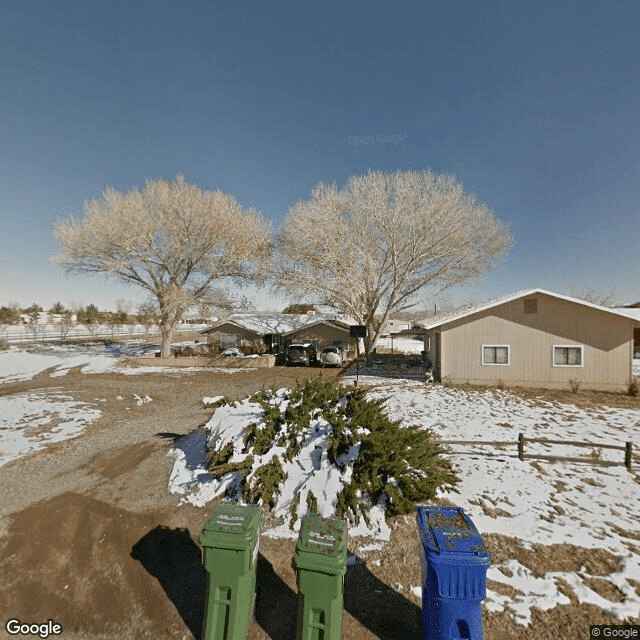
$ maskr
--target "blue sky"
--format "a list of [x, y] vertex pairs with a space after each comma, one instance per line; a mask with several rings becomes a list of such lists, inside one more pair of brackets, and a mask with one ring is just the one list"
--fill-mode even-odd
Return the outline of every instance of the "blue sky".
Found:
[[[69, 213], [82, 214], [83, 203], [109, 186], [122, 190], [143, 186], [146, 177], [173, 179], [178, 171], [202, 188], [233, 193], [244, 207], [257, 208], [278, 227], [292, 205], [320, 181], [344, 182], [350, 175], [370, 170], [427, 169], [451, 173], [510, 226], [517, 239], [504, 265], [482, 280], [450, 294], [450, 302], [459, 303], [534, 287], [568, 293], [570, 289], [615, 290], [620, 301], [639, 301], [640, 193], [640, 4], [629, 1], [606, 3], [587, 0], [522, 2], [462, 0], [410, 2], [304, 2], [104, 1], [19, 2], [4, 0], [0, 30], [0, 304], [96, 303], [100, 308], [114, 308], [115, 298], [144, 299], [139, 291], [97, 277], [69, 277], [48, 258], [58, 250], [52, 238], [52, 221]], [[259, 296], [257, 306], [278, 308], [278, 302]]]

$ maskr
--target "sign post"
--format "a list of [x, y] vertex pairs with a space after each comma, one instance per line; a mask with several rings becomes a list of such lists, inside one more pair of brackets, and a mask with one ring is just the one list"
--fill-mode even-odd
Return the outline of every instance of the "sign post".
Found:
[[367, 330], [365, 325], [350, 325], [350, 337], [356, 338], [356, 381], [355, 386], [358, 386], [359, 376], [359, 360], [358, 347], [360, 338], [366, 338], [367, 334]]

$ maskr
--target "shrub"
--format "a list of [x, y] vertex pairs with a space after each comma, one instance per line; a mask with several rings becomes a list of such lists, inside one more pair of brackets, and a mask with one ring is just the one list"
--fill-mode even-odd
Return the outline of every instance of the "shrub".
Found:
[[208, 468], [210, 472], [217, 476], [221, 477], [231, 472], [245, 470], [244, 477], [248, 474], [253, 464], [253, 456], [248, 456], [241, 461], [236, 463], [228, 462], [233, 455], [233, 443], [229, 443], [218, 452], [209, 452]]
[[294, 530], [294, 525], [298, 518], [298, 514], [297, 509], [299, 505], [300, 501], [300, 493], [297, 493], [291, 505], [290, 510], [290, 514], [291, 516], [289, 526], [290, 530]]
[[4, 338], [0, 338], [0, 351], [8, 350], [10, 346], [9, 341]]
[[284, 472], [280, 461], [276, 455], [268, 463], [255, 470], [253, 483], [245, 483], [244, 497], [247, 502], [255, 503], [262, 498], [263, 504], [267, 504], [272, 508], [275, 506], [274, 495], [278, 489], [279, 484], [285, 480], [287, 476]]
[[0, 324], [7, 325], [12, 325], [20, 323], [20, 314], [18, 310], [12, 307], [2, 306], [4, 307], [0, 307]]
[[630, 378], [628, 383], [627, 390], [628, 395], [635, 397], [639, 396], [640, 388], [638, 378], [634, 377]]
[[318, 505], [317, 500], [312, 491], [309, 491], [307, 495], [307, 501], [306, 499], [307, 505], [308, 513], [314, 515], [318, 514]]
[[212, 409], [216, 409], [220, 407], [228, 405], [235, 406], [235, 402], [230, 398], [225, 395], [215, 402], [207, 405], [207, 408]]
[[[320, 377], [305, 382], [295, 390], [263, 390], [247, 400], [261, 405], [263, 411], [260, 419], [243, 427], [243, 451], [248, 457], [232, 466], [229, 462], [234, 450], [232, 441], [211, 456], [210, 469], [217, 475], [248, 468], [255, 462], [253, 456], [266, 456], [269, 461], [241, 478], [238, 487], [247, 503], [261, 501], [273, 508], [277, 503], [280, 484], [288, 478], [283, 465], [294, 460], [311, 436], [318, 442], [312, 455], [326, 458], [343, 472], [342, 488], [336, 496], [335, 515], [359, 522], [361, 515], [368, 524], [367, 512], [369, 504], [384, 504], [387, 516], [414, 512], [415, 504], [434, 497], [438, 486], [458, 482], [449, 461], [441, 457], [443, 451], [430, 434], [417, 426], [401, 427], [399, 421], [391, 421], [382, 409], [383, 400], [368, 400], [364, 391], [353, 386], [339, 387], [334, 382]], [[288, 508], [291, 528], [298, 517], [304, 481], [295, 491], [295, 497]], [[306, 490], [306, 513], [319, 513], [318, 497]], [[321, 428], [323, 435], [319, 437], [316, 428]]]
[[431, 432], [422, 430], [419, 426], [400, 427], [400, 421], [391, 421], [382, 411], [383, 400], [370, 401], [365, 398], [363, 391], [356, 391], [348, 399], [346, 413], [349, 418], [352, 431], [365, 430], [361, 440], [359, 454], [354, 463], [351, 484], [343, 489], [341, 503], [358, 521], [358, 511], [366, 515], [357, 499], [358, 491], [368, 494], [375, 504], [386, 494], [386, 515], [397, 515], [414, 512], [416, 502], [435, 497], [436, 489], [443, 484], [452, 484], [458, 481], [449, 461], [440, 457], [444, 450], [434, 442]]
[[570, 378], [568, 381], [569, 384], [573, 393], [577, 393], [580, 387], [580, 382], [575, 378]]

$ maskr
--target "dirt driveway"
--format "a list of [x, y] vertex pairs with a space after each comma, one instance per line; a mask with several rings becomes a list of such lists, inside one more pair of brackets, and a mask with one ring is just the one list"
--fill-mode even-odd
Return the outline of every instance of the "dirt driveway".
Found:
[[[54, 379], [45, 371], [30, 381], [0, 386], [1, 395], [53, 389], [99, 408], [103, 415], [77, 436], [0, 467], [3, 498], [0, 504], [0, 606], [3, 615], [1, 635], [7, 620], [13, 617], [28, 623], [41, 623], [51, 619], [63, 626], [63, 638], [145, 639], [201, 637], [205, 583], [197, 537], [215, 504], [202, 508], [178, 504], [179, 499], [166, 489], [174, 460], [166, 455], [173, 442], [206, 422], [212, 413], [202, 404], [202, 397], [223, 394], [238, 399], [269, 385], [293, 386], [308, 370], [279, 368], [230, 374], [204, 372], [170, 375], [81, 374], [77, 369]], [[345, 615], [344, 638], [393, 637], [403, 628], [408, 638], [418, 630], [414, 620], [420, 608], [397, 594], [359, 564], [350, 567], [346, 582], [347, 593], [357, 594]], [[258, 567], [261, 595], [248, 637], [284, 640], [293, 637], [296, 602], [295, 577], [291, 564], [295, 541], [262, 539]], [[153, 399], [138, 405], [133, 395]], [[334, 377], [338, 372], [325, 370], [325, 377]]]
[[[201, 639], [205, 583], [197, 537], [216, 504], [201, 508], [183, 504], [167, 490], [173, 459], [166, 454], [176, 440], [208, 421], [212, 411], [202, 404], [202, 397], [223, 394], [238, 399], [269, 385], [293, 386], [308, 370], [279, 368], [231, 374], [206, 372], [157, 375], [83, 374], [74, 368], [66, 376], [53, 378], [45, 371], [30, 381], [0, 386], [0, 395], [47, 390], [61, 392], [102, 410], [102, 416], [76, 437], [0, 467], [0, 611], [2, 615], [0, 637], [7, 637], [4, 625], [12, 617], [31, 624], [53, 620], [63, 626], [62, 638], [129, 639]], [[407, 586], [420, 584], [415, 524], [412, 517], [401, 517], [392, 523], [392, 541], [381, 550], [348, 567], [345, 583], [343, 639], [408, 640], [421, 637], [419, 597], [407, 593]], [[291, 565], [295, 541], [270, 539], [262, 536], [257, 574], [261, 593], [247, 638], [285, 640], [293, 638], [296, 606], [295, 575]], [[485, 637], [495, 640], [556, 638], [588, 632], [588, 622], [617, 622], [590, 605], [579, 605], [573, 597], [571, 604], [545, 612], [534, 610], [533, 625], [527, 629], [514, 623], [507, 614], [485, 614]], [[574, 550], [540, 547], [527, 562], [543, 562], [545, 570], [559, 562], [573, 562]], [[493, 558], [520, 557], [523, 552], [513, 541], [499, 536], [486, 540]], [[607, 571], [616, 559], [602, 558]], [[134, 396], [152, 398], [139, 405]], [[335, 376], [338, 372], [325, 370], [324, 376]]]

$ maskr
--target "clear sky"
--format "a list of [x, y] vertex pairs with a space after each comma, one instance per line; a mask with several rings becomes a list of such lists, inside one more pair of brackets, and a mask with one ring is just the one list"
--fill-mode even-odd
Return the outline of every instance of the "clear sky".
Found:
[[[116, 298], [144, 299], [138, 290], [95, 277], [69, 277], [48, 258], [58, 250], [52, 238], [52, 221], [70, 213], [81, 214], [83, 204], [109, 186], [122, 190], [143, 186], [145, 178], [173, 179], [178, 171], [203, 189], [220, 189], [236, 196], [241, 205], [258, 209], [278, 227], [292, 205], [321, 180], [342, 183], [351, 175], [370, 170], [427, 169], [451, 173], [504, 221], [509, 221], [517, 240], [502, 268], [450, 296], [455, 304], [534, 287], [568, 293], [570, 289], [615, 290], [620, 301], [640, 301], [640, 37], [640, 3], [627, 0], [611, 3], [588, 0], [540, 0], [533, 2], [460, 0], [408, 2], [278, 1], [209, 2], [189, 0], [57, 1], [3, 0], [0, 19], [0, 304], [93, 303], [110, 310]], [[279, 308], [262, 296], [257, 306]]]

